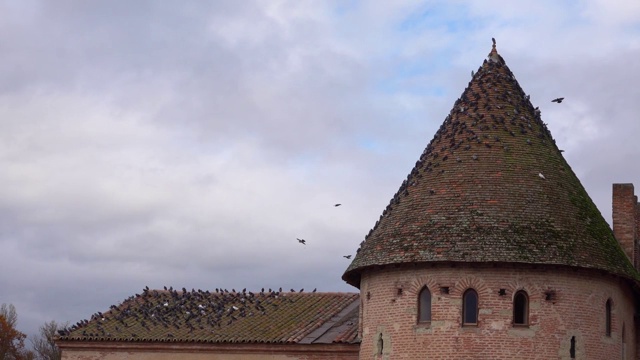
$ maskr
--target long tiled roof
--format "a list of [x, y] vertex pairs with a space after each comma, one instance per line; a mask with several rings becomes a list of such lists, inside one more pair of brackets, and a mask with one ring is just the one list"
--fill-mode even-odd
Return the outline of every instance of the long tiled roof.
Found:
[[131, 297], [118, 305], [114, 305], [107, 311], [93, 314], [89, 320], [84, 320], [59, 333], [58, 339], [63, 341], [148, 342], [242, 343], [275, 343], [282, 344], [349, 343], [356, 342], [358, 318], [359, 295], [355, 293], [316, 293], [264, 291], [255, 293], [244, 291], [239, 292], [220, 290], [213, 292], [197, 290], [187, 291], [145, 289], [142, 293]]
[[343, 277], [350, 285], [359, 286], [361, 273], [370, 267], [394, 264], [437, 262], [495, 262], [562, 265], [599, 269], [628, 278], [638, 279], [638, 275], [614, 237], [612, 231], [563, 157], [541, 116], [539, 110], [532, 105], [494, 46], [488, 58], [472, 77], [470, 82], [402, 185], [363, 242]]

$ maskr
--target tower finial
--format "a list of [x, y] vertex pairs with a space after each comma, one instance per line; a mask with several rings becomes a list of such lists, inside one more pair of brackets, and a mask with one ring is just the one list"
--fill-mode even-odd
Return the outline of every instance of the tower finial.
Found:
[[504, 64], [504, 61], [498, 53], [496, 47], [496, 42], [495, 38], [492, 38], [492, 40], [493, 44], [492, 49], [489, 54], [489, 61], [491, 61], [497, 63]]

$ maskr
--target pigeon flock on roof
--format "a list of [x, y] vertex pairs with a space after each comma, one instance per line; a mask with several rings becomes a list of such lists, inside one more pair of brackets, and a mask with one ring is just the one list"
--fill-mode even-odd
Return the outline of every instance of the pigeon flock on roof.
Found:
[[[109, 311], [95, 313], [89, 319], [80, 321], [69, 327], [58, 331], [58, 339], [65, 340], [132, 341], [156, 341], [163, 342], [182, 341], [215, 342], [257, 341], [268, 342], [295, 342], [298, 336], [340, 311], [357, 298], [357, 294], [328, 293], [304, 292], [304, 289], [283, 292], [281, 288], [277, 290], [269, 289], [254, 293], [245, 289], [240, 291], [221, 289], [211, 291], [164, 288], [164, 290], [156, 290], [145, 287], [142, 292], [128, 298], [120, 304], [110, 306]], [[291, 323], [289, 317], [296, 318], [298, 323]], [[325, 309], [324, 313], [319, 309]]]

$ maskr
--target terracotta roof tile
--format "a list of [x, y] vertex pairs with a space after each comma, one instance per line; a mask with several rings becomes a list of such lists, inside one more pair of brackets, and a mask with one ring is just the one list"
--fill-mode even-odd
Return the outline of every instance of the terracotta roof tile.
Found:
[[[91, 319], [82, 321], [61, 333], [58, 339], [69, 341], [127, 341], [150, 342], [244, 343], [297, 343], [306, 338], [305, 343], [326, 343], [337, 342], [348, 343], [356, 341], [358, 293], [351, 293], [243, 292], [176, 291], [146, 290], [127, 299], [118, 306], [112, 306], [109, 311], [92, 315]], [[351, 309], [356, 306], [356, 321], [352, 317], [352, 312], [345, 313], [345, 309]]]
[[441, 262], [496, 262], [564, 265], [598, 269], [629, 278], [638, 279], [638, 274], [622, 251], [609, 226], [562, 155], [541, 116], [539, 109], [534, 107], [494, 46], [488, 58], [478, 70], [427, 147], [358, 250], [342, 279], [355, 286], [359, 286], [361, 272], [372, 266], [408, 263]]

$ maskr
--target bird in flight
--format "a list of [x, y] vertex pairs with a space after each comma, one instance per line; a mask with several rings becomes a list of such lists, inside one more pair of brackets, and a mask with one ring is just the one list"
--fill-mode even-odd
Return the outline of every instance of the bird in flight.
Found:
[[306, 245], [306, 240], [304, 239], [297, 238], [297, 241], [302, 244], [305, 245]]
[[342, 205], [341, 203], [337, 203], [333, 206], [336, 207], [338, 207]]
[[344, 258], [349, 259], [350, 259], [352, 255], [347, 255], [343, 256]]
[[564, 97], [559, 97], [561, 98], [557, 98], [551, 101], [554, 102], [561, 103], [564, 99]]

